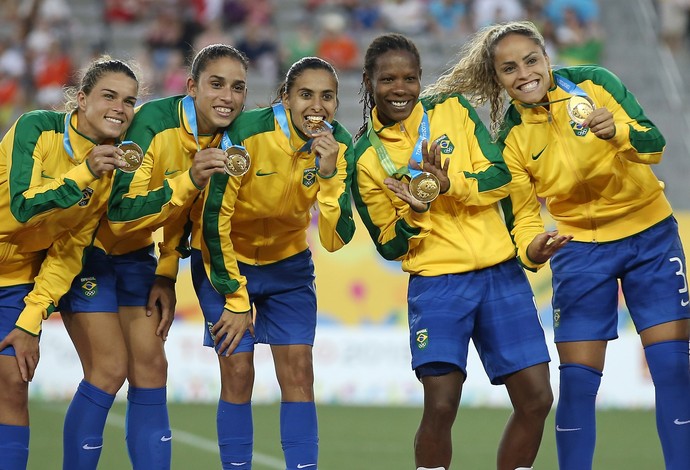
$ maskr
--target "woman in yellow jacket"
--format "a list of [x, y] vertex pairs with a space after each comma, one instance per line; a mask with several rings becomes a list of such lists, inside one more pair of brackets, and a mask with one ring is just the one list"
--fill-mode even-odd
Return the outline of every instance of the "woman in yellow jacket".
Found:
[[552, 400], [548, 368], [549, 356], [529, 283], [515, 256], [515, 250], [496, 203], [506, 195], [511, 177], [500, 153], [472, 107], [459, 95], [430, 96], [420, 101], [421, 71], [419, 52], [410, 40], [394, 33], [377, 37], [366, 51], [363, 83], [366, 123], [355, 146], [355, 170], [352, 188], [355, 204], [379, 253], [386, 259], [402, 261], [402, 269], [409, 273], [408, 314], [412, 366], [424, 389], [424, 412], [415, 440], [415, 461], [418, 469], [449, 469], [452, 451], [451, 431], [458, 409], [465, 377], [469, 342], [472, 338], [492, 384], [505, 385], [514, 407], [498, 450], [497, 469], [530, 468], [536, 457]]
[[[224, 172], [226, 155], [220, 147], [225, 128], [242, 112], [246, 95], [247, 58], [233, 46], [214, 44], [199, 50], [192, 61], [186, 95], [168, 97], [144, 103], [138, 110], [125, 138], [140, 146], [143, 154], [141, 166], [133, 172], [118, 171], [114, 179], [107, 220], [103, 221], [97, 234], [96, 247], [89, 255], [70, 292], [60, 301], [60, 310], [83, 365], [84, 375], [66, 414], [63, 437], [63, 469], [68, 470], [95, 470], [98, 463], [105, 420], [116, 393], [127, 378], [128, 384], [125, 435], [130, 459], [135, 470], [165, 470], [171, 467], [172, 436], [167, 409], [167, 362], [164, 346], [173, 317], [176, 300], [174, 290], [179, 258], [188, 254], [188, 223], [192, 206], [213, 172]], [[152, 235], [159, 226], [164, 228], [159, 261], [154, 254]]]
[[253, 437], [251, 402], [254, 375], [253, 354], [255, 342], [270, 344], [281, 394], [280, 431], [287, 470], [316, 469], [318, 454], [317, 418], [314, 401], [312, 353], [317, 316], [314, 269], [307, 238], [313, 206], [318, 208], [317, 224], [320, 242], [329, 251], [335, 251], [350, 241], [354, 232], [349, 190], [352, 139], [348, 131], [334, 119], [338, 101], [338, 81], [334, 68], [321, 58], [309, 57], [292, 64], [273, 106], [245, 112], [230, 126], [231, 141], [246, 149], [251, 159], [251, 170], [243, 176], [213, 175], [204, 195], [202, 251], [192, 251], [192, 276], [207, 325], [204, 345], [217, 349], [221, 374], [221, 394], [217, 414], [218, 436], [223, 469], [251, 469]]
[[78, 87], [70, 90], [67, 112], [33, 111], [21, 116], [0, 143], [0, 212], [3, 222], [0, 228], [0, 365], [0, 452], [3, 470], [26, 469], [29, 442], [28, 383], [33, 377], [39, 358], [38, 343], [42, 320], [51, 314], [81, 268], [85, 248], [90, 245], [101, 215], [105, 213], [114, 169], [122, 165], [123, 152], [116, 145], [133, 120], [139, 82], [130, 66], [121, 61], [105, 57], [92, 62], [85, 71]]
[[[649, 165], [660, 162], [666, 144], [663, 135], [645, 115], [637, 100], [614, 74], [599, 66], [575, 66], [552, 70], [542, 36], [531, 22], [514, 22], [484, 28], [467, 43], [460, 61], [432, 90], [440, 93], [460, 92], [491, 105], [491, 120], [513, 178], [509, 198], [502, 207], [511, 225], [521, 262], [536, 270], [550, 258], [553, 275], [553, 324], [560, 361], [560, 392], [556, 414], [556, 437], [560, 470], [591, 469], [595, 443], [595, 402], [603, 371], [607, 342], [617, 338], [619, 282], [629, 311], [640, 337], [655, 387], [657, 426], [667, 470], [687, 469], [690, 458], [690, 368], [688, 349], [690, 312], [685, 257], [670, 204]], [[557, 231], [544, 232], [538, 197], [545, 200], [547, 209], [556, 221]], [[553, 241], [566, 236], [573, 239], [553, 255]], [[502, 117], [505, 91], [512, 101]]]

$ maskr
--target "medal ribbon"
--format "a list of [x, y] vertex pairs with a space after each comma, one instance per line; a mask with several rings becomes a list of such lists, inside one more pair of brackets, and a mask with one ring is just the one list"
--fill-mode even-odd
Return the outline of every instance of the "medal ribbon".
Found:
[[68, 112], [65, 117], [65, 126], [63, 138], [63, 146], [65, 150], [72, 159], [74, 159], [74, 152], [70, 140], [69, 136], [69, 132], [71, 117], [73, 112]]
[[[375, 130], [373, 128], [371, 117], [367, 123], [367, 136], [375, 150], [384, 169], [390, 176], [400, 179], [405, 176], [413, 178], [419, 174], [421, 174], [421, 170], [414, 169], [408, 165], [396, 169], [393, 162]], [[421, 167], [422, 157], [422, 142], [429, 139], [430, 132], [428, 116], [426, 110], [424, 110], [422, 120], [417, 131], [419, 135], [411, 156]]]

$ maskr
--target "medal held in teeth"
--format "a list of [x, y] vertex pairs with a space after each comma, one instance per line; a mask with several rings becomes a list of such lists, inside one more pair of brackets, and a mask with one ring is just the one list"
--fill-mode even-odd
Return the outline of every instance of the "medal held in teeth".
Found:
[[440, 195], [440, 183], [438, 179], [434, 174], [427, 172], [422, 172], [410, 179], [409, 186], [410, 193], [413, 197], [420, 202], [425, 203], [429, 203], [435, 200]]
[[586, 119], [594, 110], [596, 108], [592, 100], [588, 96], [576, 95], [570, 98], [567, 102], [566, 107], [568, 114], [572, 121], [581, 126]]
[[125, 152], [119, 158], [125, 165], [118, 168], [125, 173], [133, 173], [141, 166], [144, 156], [143, 151], [139, 145], [131, 141], [123, 141], [117, 146]]
[[304, 123], [303, 126], [303, 130], [306, 136], [310, 137], [310, 138], [322, 133], [328, 132], [332, 132], [332, 126], [326, 121], [322, 118], [313, 118], [309, 117]]
[[229, 175], [238, 177], [246, 174], [249, 169], [251, 162], [249, 154], [244, 148], [236, 146], [231, 146], [224, 150], [226, 154], [225, 171]]

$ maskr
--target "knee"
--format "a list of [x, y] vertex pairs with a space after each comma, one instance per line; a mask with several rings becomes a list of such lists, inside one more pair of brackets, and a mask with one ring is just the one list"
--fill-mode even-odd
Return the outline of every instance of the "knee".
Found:
[[93, 371], [91, 375], [86, 377], [86, 380], [93, 385], [111, 394], [115, 394], [122, 386], [127, 376], [127, 362], [126, 357], [117, 358], [113, 357], [103, 362], [100, 367]]
[[516, 405], [515, 412], [536, 419], [543, 420], [547, 417], [552, 407], [554, 399], [552, 391], [550, 387], [546, 387], [530, 395], [529, 400], [526, 400], [522, 403]]

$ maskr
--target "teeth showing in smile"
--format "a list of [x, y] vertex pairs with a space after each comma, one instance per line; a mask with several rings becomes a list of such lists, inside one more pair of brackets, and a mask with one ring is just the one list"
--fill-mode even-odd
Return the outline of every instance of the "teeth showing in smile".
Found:
[[538, 85], [538, 81], [537, 80], [533, 80], [518, 87], [518, 89], [522, 91], [523, 92], [530, 92], [536, 89]]
[[122, 124], [123, 122], [122, 120], [114, 118], [106, 117], [105, 119], [109, 121], [110, 122], [117, 124]]
[[220, 113], [225, 114], [229, 114], [233, 111], [229, 108], [223, 107], [217, 107], [214, 109]]
[[409, 100], [405, 101], [391, 101], [391, 104], [395, 107], [402, 108], [406, 106], [409, 102]]
[[323, 120], [323, 116], [306, 116], [306, 119], [311, 122], [319, 122]]

